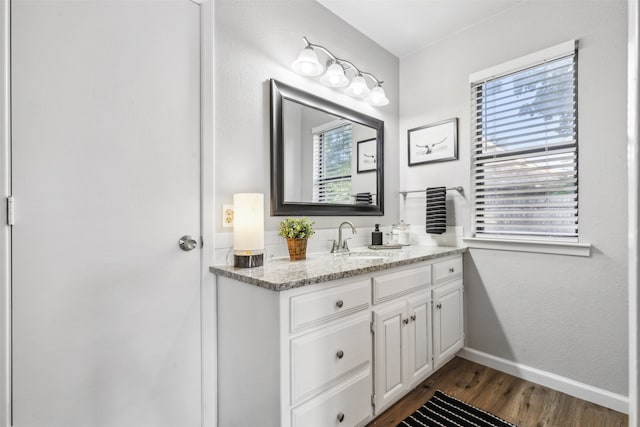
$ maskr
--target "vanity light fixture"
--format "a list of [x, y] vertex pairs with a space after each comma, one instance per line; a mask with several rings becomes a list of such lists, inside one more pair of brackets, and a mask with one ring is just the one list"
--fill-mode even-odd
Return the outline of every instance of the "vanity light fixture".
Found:
[[234, 267], [249, 268], [262, 266], [264, 261], [264, 195], [261, 193], [235, 193], [233, 197], [234, 221], [233, 243], [234, 255]]
[[[322, 52], [328, 57], [327, 64], [327, 70], [320, 79], [321, 83], [329, 87], [339, 88], [346, 87], [345, 93], [356, 98], [363, 98], [364, 101], [374, 106], [382, 106], [387, 105], [389, 101], [381, 85], [383, 81], [378, 80], [373, 74], [360, 70], [352, 63], [346, 60], [338, 58], [327, 49], [322, 46], [310, 43], [306, 37], [302, 38], [306, 45], [296, 61], [292, 62], [292, 69], [299, 74], [309, 76], [317, 76], [323, 73], [324, 69], [317, 56], [316, 49]], [[368, 86], [365, 77], [367, 77], [375, 84], [372, 89]], [[353, 76], [350, 81], [346, 74], [348, 72], [353, 72]]]

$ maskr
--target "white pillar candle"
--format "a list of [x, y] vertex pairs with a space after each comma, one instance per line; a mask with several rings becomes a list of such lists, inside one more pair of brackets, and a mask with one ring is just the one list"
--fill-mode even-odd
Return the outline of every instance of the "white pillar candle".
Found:
[[261, 193], [237, 193], [233, 195], [234, 215], [234, 233], [233, 248], [237, 251], [243, 251], [249, 255], [251, 251], [264, 250], [264, 195]]

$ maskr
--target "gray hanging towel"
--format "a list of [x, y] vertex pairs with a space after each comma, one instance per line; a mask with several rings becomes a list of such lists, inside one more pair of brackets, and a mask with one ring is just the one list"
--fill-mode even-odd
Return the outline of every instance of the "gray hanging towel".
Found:
[[446, 187], [426, 188], [426, 232], [433, 234], [442, 234], [446, 232]]

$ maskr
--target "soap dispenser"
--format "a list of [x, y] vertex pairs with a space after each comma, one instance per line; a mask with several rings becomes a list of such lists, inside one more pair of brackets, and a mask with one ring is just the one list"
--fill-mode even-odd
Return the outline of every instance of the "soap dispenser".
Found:
[[383, 243], [383, 234], [379, 229], [379, 224], [375, 224], [375, 229], [372, 233], [371, 239], [372, 245], [382, 245]]

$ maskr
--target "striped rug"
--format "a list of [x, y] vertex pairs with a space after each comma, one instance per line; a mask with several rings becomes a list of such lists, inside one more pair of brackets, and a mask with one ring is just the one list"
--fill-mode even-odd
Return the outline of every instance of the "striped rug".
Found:
[[505, 421], [487, 412], [470, 405], [446, 394], [438, 390], [431, 399], [415, 412], [398, 425], [398, 427], [466, 427], [518, 427]]

